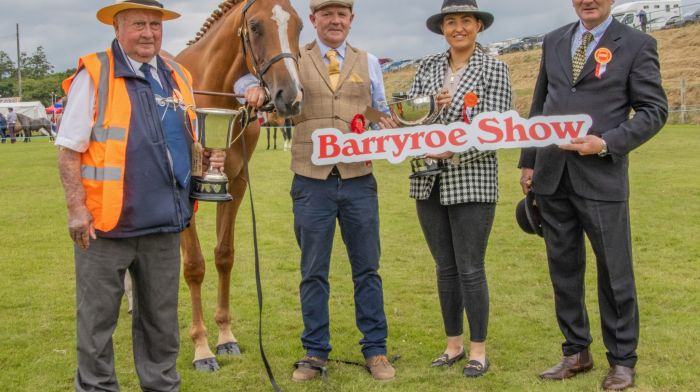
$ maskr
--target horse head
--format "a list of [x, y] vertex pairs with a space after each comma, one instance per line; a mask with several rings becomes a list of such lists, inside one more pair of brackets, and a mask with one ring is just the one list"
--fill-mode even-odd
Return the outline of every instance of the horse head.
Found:
[[301, 19], [291, 5], [288, 0], [249, 0], [243, 13], [244, 23], [241, 34], [248, 55], [246, 60], [248, 65], [268, 90], [272, 101], [278, 113], [285, 117], [299, 114], [303, 98], [303, 91], [298, 74], [298, 67], [296, 62], [299, 56], [299, 37], [303, 24]]
[[[300, 18], [288, 0], [225, 0], [204, 24], [197, 36], [175, 59], [181, 63], [193, 74], [195, 89], [226, 93], [240, 77], [249, 73], [255, 75], [269, 94], [272, 102], [278, 112], [287, 117], [294, 116], [300, 112], [303, 96], [303, 92], [298, 73], [297, 59], [299, 55], [299, 37], [303, 24]], [[218, 106], [227, 105], [222, 98], [201, 97], [197, 99], [198, 106], [202, 103]]]

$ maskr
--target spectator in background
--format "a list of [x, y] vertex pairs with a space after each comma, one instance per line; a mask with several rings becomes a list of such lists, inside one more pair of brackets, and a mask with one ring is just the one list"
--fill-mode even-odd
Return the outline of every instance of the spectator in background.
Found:
[[648, 31], [647, 30], [647, 17], [646, 12], [642, 9], [640, 9], [640, 10], [637, 14], [640, 24], [640, 29], [644, 32]]
[[7, 126], [12, 144], [16, 143], [15, 132], [15, 126], [17, 122], [17, 115], [14, 111], [13, 108], [8, 108], [8, 114], [6, 118], [7, 120]]
[[5, 117], [1, 112], [0, 115], [0, 134], [1, 142], [3, 145], [6, 141], [7, 136], [6, 133], [7, 125], [7, 121]]

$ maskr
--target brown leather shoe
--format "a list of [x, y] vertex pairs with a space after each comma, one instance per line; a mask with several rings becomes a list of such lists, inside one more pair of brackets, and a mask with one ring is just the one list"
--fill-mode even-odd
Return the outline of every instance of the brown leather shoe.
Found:
[[610, 369], [603, 381], [602, 387], [606, 390], [623, 390], [634, 386], [635, 369], [619, 365], [613, 365]]
[[327, 360], [311, 356], [305, 356], [302, 360], [298, 361], [294, 364], [295, 369], [292, 375], [292, 380], [296, 382], [306, 382], [320, 375], [325, 375]]
[[378, 355], [366, 359], [365, 364], [366, 369], [369, 371], [374, 379], [380, 381], [385, 381], [392, 380], [395, 376], [395, 370], [385, 355]]
[[579, 373], [587, 372], [592, 369], [593, 365], [592, 356], [588, 350], [585, 350], [570, 356], [566, 356], [555, 366], [545, 371], [538, 376], [542, 379], [553, 380], [561, 380], [573, 377]]

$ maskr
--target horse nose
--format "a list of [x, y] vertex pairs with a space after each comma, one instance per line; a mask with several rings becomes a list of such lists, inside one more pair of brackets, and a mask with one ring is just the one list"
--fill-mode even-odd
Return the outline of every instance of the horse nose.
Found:
[[274, 94], [274, 103], [276, 108], [279, 113], [286, 117], [297, 116], [300, 112], [303, 99], [303, 89], [278, 89]]

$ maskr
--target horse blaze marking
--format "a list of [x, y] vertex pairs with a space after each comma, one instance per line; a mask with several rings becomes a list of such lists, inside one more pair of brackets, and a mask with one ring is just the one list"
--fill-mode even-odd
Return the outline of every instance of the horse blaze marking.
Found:
[[[288, 22], [290, 18], [290, 14], [279, 5], [274, 5], [272, 12], [272, 20], [276, 22], [278, 26], [278, 35], [280, 42], [281, 53], [292, 53], [290, 47], [287, 29], [288, 31]], [[284, 62], [290, 75], [293, 79], [297, 87], [301, 86], [298, 74], [293, 60], [288, 58], [284, 58]]]

